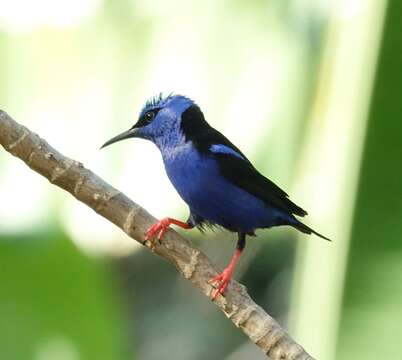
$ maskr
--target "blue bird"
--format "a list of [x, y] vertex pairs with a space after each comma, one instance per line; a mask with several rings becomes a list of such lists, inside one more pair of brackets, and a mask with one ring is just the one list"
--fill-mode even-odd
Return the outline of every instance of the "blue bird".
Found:
[[189, 98], [179, 95], [170, 95], [166, 97], [160, 95], [147, 101], [139, 116], [137, 123], [130, 129], [106, 142], [102, 148], [118, 141], [130, 138], [140, 138], [152, 141], [160, 150], [168, 177], [181, 197], [189, 205], [190, 214], [188, 220], [184, 222], [170, 218], [165, 218], [150, 227], [146, 234], [146, 239], [151, 240], [156, 236], [160, 241], [171, 224], [187, 229], [196, 227], [202, 230], [207, 225], [216, 225], [238, 234], [238, 240], [235, 252], [229, 264], [223, 272], [210, 280], [210, 284], [215, 284], [216, 288], [212, 295], [213, 300], [219, 294], [223, 294], [229, 283], [238, 260], [245, 246], [247, 235], [255, 236], [255, 230], [261, 228], [269, 228], [274, 226], [289, 225], [306, 234], [314, 234], [324, 239], [329, 240], [298, 220], [295, 216], [306, 216], [307, 212], [290, 200], [285, 192], [259, 172], [239, 149], [223, 135], [207, 123], [199, 106]]

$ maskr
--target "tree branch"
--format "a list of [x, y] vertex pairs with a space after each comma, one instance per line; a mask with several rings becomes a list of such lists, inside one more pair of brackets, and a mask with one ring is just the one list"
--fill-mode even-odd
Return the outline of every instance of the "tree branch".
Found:
[[[144, 242], [144, 234], [146, 229], [157, 220], [145, 210], [78, 162], [62, 155], [36, 134], [16, 122], [4, 111], [0, 110], [0, 143], [8, 152], [24, 161], [29, 167], [48, 179], [52, 183], [71, 193], [74, 197], [120, 228], [130, 237], [151, 249], [155, 253], [173, 264], [179, 272], [205, 295], [209, 297], [213, 288], [206, 282], [213, 276], [217, 274], [209, 259], [200, 251], [194, 248], [188, 241], [173, 230], [168, 230], [161, 245], [156, 241], [154, 247], [148, 242]], [[232, 322], [240, 329], [273, 360], [304, 360], [313, 358], [282, 329], [278, 323], [250, 298], [245, 287], [235, 281], [231, 281], [224, 296], [219, 296], [215, 303]]]

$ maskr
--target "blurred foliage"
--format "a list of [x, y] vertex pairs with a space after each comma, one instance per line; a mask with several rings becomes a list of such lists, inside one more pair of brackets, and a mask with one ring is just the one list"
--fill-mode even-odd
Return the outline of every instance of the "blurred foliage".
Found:
[[16, 360], [36, 359], [40, 360], [53, 359], [114, 359], [123, 358], [124, 350], [125, 329], [121, 325], [121, 315], [122, 302], [118, 299], [112, 276], [105, 271], [107, 263], [90, 259], [77, 250], [66, 236], [59, 230], [47, 229], [46, 232], [34, 234], [2, 235], [0, 239], [0, 333], [1, 340], [0, 358]]
[[[375, 1], [275, 0], [203, 2], [140, 0], [88, 0], [80, 2], [26, 2], [12, 1], [0, 3], [0, 106], [63, 152], [81, 161], [158, 216], [173, 215], [185, 217], [187, 211], [165, 178], [157, 151], [148, 144], [126, 144], [99, 155], [97, 148], [104, 140], [132, 124], [144, 98], [158, 91], [176, 91], [196, 98], [210, 122], [229, 136], [256, 164], [258, 168], [286, 190], [299, 183], [308, 184], [324, 170], [301, 161], [306, 148], [318, 143], [319, 133], [324, 127], [322, 119], [311, 119], [312, 109], [323, 116], [346, 105], [337, 103], [332, 109], [327, 101], [333, 85], [327, 78], [346, 76], [335, 72], [337, 62], [363, 61], [361, 53], [348, 54], [354, 58], [338, 60], [327, 47], [328, 66], [322, 69], [324, 48], [329, 45], [329, 23], [340, 32]], [[262, 359], [266, 358], [205, 298], [200, 296], [170, 265], [134, 245], [120, 232], [61, 191], [50, 190], [49, 184], [4, 152], [0, 150], [0, 359], [20, 360], [137, 359]], [[392, 0], [389, 6], [363, 155], [363, 163], [356, 193], [335, 193], [351, 202], [357, 196], [345, 288], [342, 274], [337, 284], [329, 284], [324, 270], [313, 274], [303, 270], [295, 277], [295, 261], [300, 249], [295, 247], [295, 233], [280, 228], [262, 232], [247, 242], [247, 250], [236, 274], [259, 304], [286, 326], [291, 312], [291, 287], [298, 284], [306, 293], [306, 282], [320, 291], [330, 286], [340, 296], [344, 290], [342, 309], [313, 307], [317, 317], [324, 319], [330, 310], [341, 323], [337, 340], [337, 355], [328, 344], [321, 344], [333, 358], [346, 359], [396, 357], [401, 326], [401, 204], [400, 169], [402, 125], [399, 106], [401, 49], [400, 41], [402, 5]], [[216, 231], [201, 238], [194, 230], [189, 236], [221, 269], [228, 260], [235, 245], [233, 235]], [[327, 159], [326, 171], [342, 156], [359, 159], [357, 146], [346, 153], [334, 122], [328, 142], [339, 146], [338, 158]], [[321, 333], [337, 334], [334, 324], [322, 324], [331, 329], [304, 327], [306, 339], [321, 339]], [[335, 254], [338, 245], [349, 248], [347, 235], [322, 251], [314, 264]], [[325, 205], [311, 213], [309, 224], [314, 226], [327, 215]], [[370, 83], [355, 96], [358, 102], [369, 102]], [[317, 204], [330, 196], [313, 189]], [[334, 210], [336, 227], [345, 210], [340, 207]], [[358, 160], [350, 164], [355, 172], [361, 167]], [[327, 273], [343, 270], [328, 266]], [[330, 236], [324, 225], [317, 229]], [[307, 348], [314, 355], [320, 350]], [[364, 135], [364, 120], [359, 131]]]
[[389, 3], [373, 96], [358, 192], [345, 288], [341, 326], [339, 332], [338, 359], [361, 359], [398, 358], [401, 349], [402, 317], [402, 240], [402, 188], [401, 184], [402, 170], [400, 164], [402, 157], [402, 144], [401, 139], [402, 129], [400, 95], [402, 91], [402, 75], [400, 71], [402, 60], [402, 43], [400, 42], [402, 5], [400, 1], [394, 0]]

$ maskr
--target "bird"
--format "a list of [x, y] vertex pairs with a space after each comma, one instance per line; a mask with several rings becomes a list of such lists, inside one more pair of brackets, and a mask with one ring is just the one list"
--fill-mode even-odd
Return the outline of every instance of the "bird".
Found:
[[313, 234], [330, 242], [329, 238], [322, 235], [303, 223], [297, 218], [306, 216], [307, 212], [290, 200], [288, 194], [273, 182], [259, 172], [241, 151], [220, 132], [211, 126], [206, 120], [199, 106], [188, 97], [177, 94], [164, 95], [160, 94], [147, 100], [139, 115], [138, 121], [128, 130], [114, 137], [102, 145], [101, 149], [122, 140], [132, 138], [139, 138], [148, 140], [155, 144], [160, 151], [167, 175], [179, 195], [189, 207], [189, 216], [186, 222], [167, 217], [152, 225], [145, 234], [145, 239], [151, 241], [156, 238], [161, 242], [165, 233], [172, 224], [185, 229], [197, 228], [202, 231], [207, 227], [217, 226], [237, 234], [237, 244], [233, 255], [227, 267], [220, 273], [208, 281], [214, 288], [211, 294], [213, 301], [219, 295], [223, 295], [232, 278], [235, 267], [245, 247], [247, 236], [256, 236], [255, 230], [288, 225], [306, 234]]

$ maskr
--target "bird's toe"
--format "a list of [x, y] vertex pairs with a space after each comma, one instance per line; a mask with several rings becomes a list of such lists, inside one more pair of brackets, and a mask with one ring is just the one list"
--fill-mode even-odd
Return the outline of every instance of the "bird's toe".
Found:
[[225, 269], [223, 272], [210, 279], [208, 282], [210, 284], [216, 284], [216, 288], [212, 291], [211, 296], [211, 300], [215, 300], [219, 294], [223, 294], [225, 291], [232, 277], [232, 271], [229, 270], [231, 269]]
[[156, 235], [159, 241], [160, 241], [167, 230], [169, 226], [164, 220], [159, 221], [151, 226], [146, 232], [145, 236], [145, 240], [149, 240], [150, 242]]

